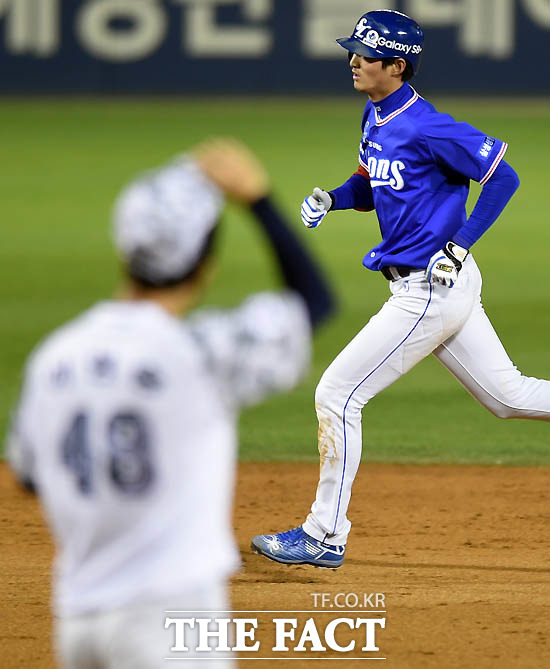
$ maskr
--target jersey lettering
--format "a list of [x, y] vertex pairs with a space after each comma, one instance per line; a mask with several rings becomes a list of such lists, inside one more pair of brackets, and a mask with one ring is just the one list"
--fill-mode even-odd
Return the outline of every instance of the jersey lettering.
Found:
[[[111, 482], [122, 494], [137, 495], [146, 491], [152, 483], [154, 470], [151, 459], [150, 438], [145, 420], [139, 414], [132, 412], [122, 412], [114, 415], [108, 422], [106, 429], [108, 449], [108, 471]], [[94, 493], [92, 447], [90, 441], [89, 415], [84, 412], [78, 412], [73, 418], [61, 445], [61, 455], [63, 464], [73, 475], [77, 489], [82, 495], [89, 496]]]
[[368, 171], [371, 177], [371, 187], [389, 186], [394, 190], [399, 191], [404, 188], [405, 182], [401, 173], [406, 167], [402, 161], [398, 160], [391, 161], [387, 159], [376, 158], [372, 156], [368, 158]]
[[138, 413], [127, 412], [114, 415], [108, 425], [110, 456], [110, 477], [114, 485], [124, 493], [129, 494], [139, 494], [147, 490], [153, 479], [153, 466], [151, 460], [149, 431], [146, 422]]
[[496, 140], [492, 137], [485, 137], [484, 141], [479, 151], [479, 155], [482, 160], [487, 160], [495, 144]]
[[61, 448], [61, 458], [64, 465], [71, 473], [74, 479], [76, 487], [81, 494], [85, 496], [91, 495], [93, 491], [92, 466], [92, 462], [88, 440], [88, 418], [85, 413], [79, 412], [74, 417], [65, 436], [62, 441]]

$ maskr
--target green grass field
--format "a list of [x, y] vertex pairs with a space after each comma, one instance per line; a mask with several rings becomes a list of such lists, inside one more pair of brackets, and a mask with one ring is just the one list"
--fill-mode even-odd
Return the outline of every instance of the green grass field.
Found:
[[[332, 101], [241, 100], [89, 101], [2, 100], [0, 107], [0, 165], [2, 238], [0, 256], [2, 302], [0, 324], [0, 429], [4, 431], [20, 385], [22, 361], [43, 334], [112, 292], [119, 272], [108, 234], [110, 206], [118, 190], [135, 172], [159, 164], [209, 135], [234, 135], [248, 142], [268, 164], [276, 193], [299, 233], [322, 259], [340, 301], [339, 315], [317, 336], [312, 370], [298, 390], [246, 413], [241, 420], [241, 458], [251, 460], [316, 460], [316, 423], [313, 408], [313, 390], [325, 366], [387, 298], [387, 282], [361, 266], [362, 255], [380, 239], [375, 215], [336, 211], [317, 231], [306, 231], [299, 218], [299, 203], [314, 185], [330, 187], [340, 184], [355, 169], [362, 101], [361, 97]], [[512, 359], [525, 374], [550, 378], [549, 205], [550, 101], [436, 101], [439, 108], [510, 142], [507, 159], [519, 173], [523, 184], [501, 218], [475, 247], [475, 256], [484, 274], [484, 304]], [[364, 408], [364, 459], [379, 461], [529, 464], [550, 465], [550, 425], [532, 421], [499, 421], [477, 405], [437, 361], [429, 358]], [[268, 251], [249, 216], [232, 207], [227, 210], [218, 277], [207, 303], [234, 306], [252, 286], [262, 290], [278, 282]]]

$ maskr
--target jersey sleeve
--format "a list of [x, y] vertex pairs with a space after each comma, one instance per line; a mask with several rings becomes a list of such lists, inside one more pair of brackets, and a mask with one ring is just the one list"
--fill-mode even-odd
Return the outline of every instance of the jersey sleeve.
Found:
[[365, 212], [374, 210], [374, 200], [368, 172], [360, 164], [358, 170], [341, 186], [330, 191], [332, 197], [333, 203], [331, 210], [337, 210], [354, 209]]
[[443, 165], [483, 185], [490, 179], [506, 152], [508, 145], [501, 140], [487, 135], [469, 124], [455, 121], [450, 115], [437, 113], [421, 130], [427, 144], [429, 151], [437, 164]]
[[226, 404], [235, 409], [256, 404], [271, 394], [291, 389], [296, 385], [306, 370], [309, 362], [311, 347], [311, 327], [305, 303], [299, 295], [290, 291], [281, 293], [258, 293], [246, 299], [238, 308], [231, 310], [206, 310], [191, 319], [191, 331], [203, 352], [208, 370], [214, 377], [223, 394]]

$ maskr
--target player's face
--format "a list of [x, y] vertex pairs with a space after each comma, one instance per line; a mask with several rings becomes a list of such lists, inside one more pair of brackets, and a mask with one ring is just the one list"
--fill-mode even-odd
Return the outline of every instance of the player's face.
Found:
[[[352, 70], [353, 83], [356, 90], [368, 94], [371, 99], [376, 101], [382, 99], [395, 90], [396, 78], [392, 76], [391, 67], [383, 68], [381, 60], [352, 54], [350, 61], [350, 66]], [[397, 87], [401, 85], [400, 78]]]

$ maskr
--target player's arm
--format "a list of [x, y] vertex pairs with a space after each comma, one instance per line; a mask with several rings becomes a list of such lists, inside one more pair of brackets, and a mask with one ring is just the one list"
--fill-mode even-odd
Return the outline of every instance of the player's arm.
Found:
[[231, 198], [249, 208], [268, 239], [274, 252], [286, 286], [300, 295], [305, 302], [312, 326], [317, 327], [330, 315], [334, 308], [335, 302], [326, 280], [318, 264], [291, 228], [270, 194], [269, 180], [266, 171], [253, 154], [242, 145], [230, 140], [216, 140], [207, 143], [197, 150], [199, 162], [204, 172]]
[[451, 286], [455, 282], [472, 245], [487, 231], [500, 215], [519, 186], [519, 178], [517, 174], [509, 164], [502, 160], [485, 183], [472, 213], [466, 222], [453, 236], [444, 248], [431, 257], [427, 270], [427, 279]]
[[455, 233], [454, 238], [455, 243], [466, 249], [470, 248], [489, 228], [498, 218], [517, 189], [520, 183], [518, 175], [509, 164], [502, 160], [484, 185], [472, 213], [464, 225]]
[[435, 162], [446, 166], [470, 179], [479, 182], [483, 188], [471, 216], [454, 234], [452, 239], [430, 259], [426, 272], [428, 280], [442, 283], [448, 286], [453, 285], [472, 245], [483, 235], [499, 216], [519, 185], [519, 179], [516, 173], [503, 159], [509, 145], [501, 140], [486, 135], [469, 124], [457, 122], [447, 114], [435, 114], [429, 126], [422, 129], [421, 134], [426, 147]]
[[358, 170], [341, 186], [330, 191], [325, 191], [316, 187], [311, 195], [304, 199], [301, 208], [301, 217], [305, 226], [310, 228], [318, 226], [329, 211], [351, 209], [362, 211], [371, 211], [375, 208], [369, 174], [363, 166], [359, 165]]

